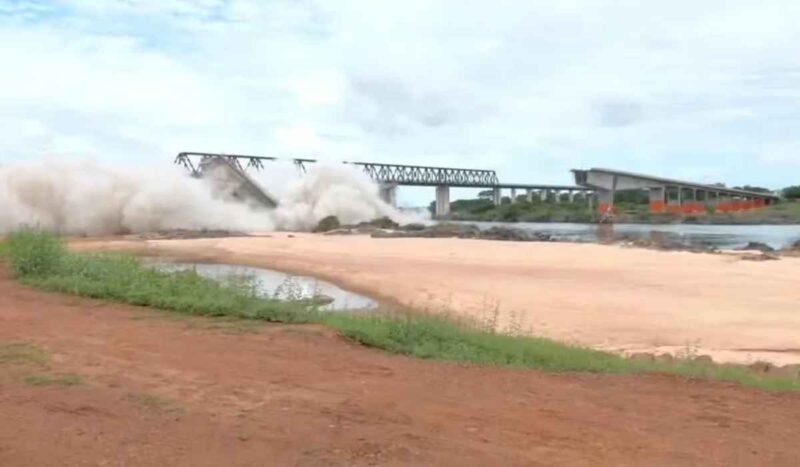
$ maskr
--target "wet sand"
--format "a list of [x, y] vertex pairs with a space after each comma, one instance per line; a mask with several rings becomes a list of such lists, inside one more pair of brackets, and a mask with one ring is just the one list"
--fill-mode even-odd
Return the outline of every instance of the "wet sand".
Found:
[[761, 359], [779, 364], [800, 363], [800, 258], [764, 262], [742, 261], [738, 256], [655, 251], [589, 244], [551, 243], [526, 243], [452, 239], [375, 239], [364, 236], [328, 236], [298, 233], [272, 233], [266, 237], [136, 241], [82, 240], [73, 245], [77, 248], [145, 249], [204, 260], [259, 266], [320, 277], [350, 289], [412, 308], [466, 315], [504, 330], [540, 335], [599, 348], [625, 352], [687, 353], [710, 355], [717, 361], [751, 362]]

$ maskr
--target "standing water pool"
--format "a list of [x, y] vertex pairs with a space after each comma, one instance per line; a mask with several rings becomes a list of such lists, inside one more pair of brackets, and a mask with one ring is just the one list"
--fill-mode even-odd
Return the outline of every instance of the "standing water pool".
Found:
[[329, 311], [366, 311], [375, 310], [378, 306], [377, 300], [341, 288], [331, 283], [307, 276], [295, 275], [263, 268], [225, 264], [207, 263], [178, 262], [160, 259], [155, 259], [148, 262], [159, 270], [170, 272], [186, 270], [195, 270], [199, 275], [222, 282], [237, 277], [245, 277], [251, 280], [258, 294], [265, 297], [289, 300], [311, 300], [323, 303], [319, 309]]

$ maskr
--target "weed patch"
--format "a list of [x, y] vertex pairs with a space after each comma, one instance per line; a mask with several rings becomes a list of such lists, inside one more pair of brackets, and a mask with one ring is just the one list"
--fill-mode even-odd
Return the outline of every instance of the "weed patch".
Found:
[[0, 364], [7, 365], [25, 365], [46, 366], [49, 362], [50, 358], [48, 353], [42, 349], [28, 342], [22, 341], [0, 341]]
[[74, 386], [82, 383], [83, 379], [81, 376], [73, 374], [31, 374], [23, 377], [23, 383], [33, 386], [52, 386], [65, 387]]

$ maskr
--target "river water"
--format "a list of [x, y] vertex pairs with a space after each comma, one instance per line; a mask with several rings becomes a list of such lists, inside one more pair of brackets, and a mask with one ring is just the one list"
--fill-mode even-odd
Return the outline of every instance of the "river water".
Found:
[[675, 224], [663, 225], [641, 224], [619, 224], [599, 226], [594, 224], [556, 223], [532, 223], [466, 222], [478, 225], [482, 229], [500, 225], [547, 233], [560, 240], [588, 242], [595, 242], [601, 239], [605, 240], [636, 237], [647, 238], [659, 238], [689, 245], [700, 245], [713, 246], [724, 249], [741, 247], [750, 242], [761, 242], [776, 248], [782, 248], [792, 244], [800, 239], [800, 226], [796, 225], [697, 225]]

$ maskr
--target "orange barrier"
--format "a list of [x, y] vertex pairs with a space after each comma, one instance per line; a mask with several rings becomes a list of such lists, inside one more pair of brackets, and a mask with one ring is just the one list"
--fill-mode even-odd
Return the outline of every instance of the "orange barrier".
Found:
[[[598, 204], [598, 210], [597, 208], [598, 213], [602, 214], [606, 213], [609, 209], [610, 205], [609, 203], [601, 202], [599, 203]], [[614, 206], [611, 210], [612, 214], [616, 214], [617, 210]]]
[[[683, 214], [702, 213], [706, 211], [707, 204], [703, 202], [685, 202], [682, 204], [671, 204], [661, 201], [651, 201], [649, 205], [650, 212], [655, 213], [662, 213], [666, 212], [674, 214]], [[725, 202], [719, 202], [715, 205], [715, 211], [724, 213], [754, 209], [766, 206], [767, 204], [765, 199], [756, 199], [752, 200], [732, 200]]]
[[666, 211], [666, 203], [663, 201], [651, 201], [649, 206], [650, 212], [655, 213], [662, 213]]

